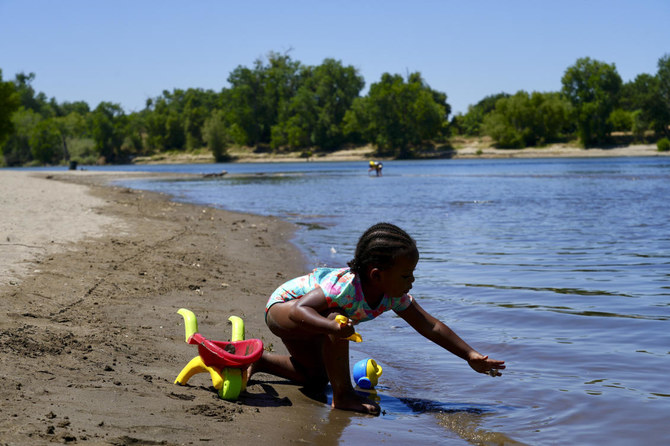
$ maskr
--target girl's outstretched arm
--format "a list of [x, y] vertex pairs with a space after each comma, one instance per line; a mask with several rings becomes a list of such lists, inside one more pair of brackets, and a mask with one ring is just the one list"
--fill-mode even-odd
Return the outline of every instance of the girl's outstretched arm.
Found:
[[492, 374], [490, 376], [499, 376], [502, 374], [497, 370], [505, 368], [504, 361], [489, 359], [488, 356], [482, 355], [471, 347], [446, 325], [427, 312], [414, 300], [408, 308], [397, 314], [402, 318], [419, 333], [428, 339], [459, 357], [467, 361], [471, 368], [480, 373]]

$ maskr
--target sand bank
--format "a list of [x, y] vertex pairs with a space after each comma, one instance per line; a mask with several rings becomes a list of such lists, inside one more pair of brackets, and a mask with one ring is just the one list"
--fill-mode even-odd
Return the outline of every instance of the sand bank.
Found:
[[670, 156], [670, 152], [659, 152], [655, 144], [640, 144], [624, 146], [616, 146], [605, 148], [592, 148], [586, 149], [572, 145], [560, 144], [555, 144], [544, 147], [532, 147], [521, 149], [501, 149], [492, 147], [485, 141], [481, 143], [468, 143], [458, 148], [453, 158], [463, 158], [467, 159], [480, 158], [564, 158], [577, 157], [581, 158], [590, 157], [594, 158], [613, 157], [636, 157], [659, 156]]
[[17, 283], [20, 277], [29, 271], [30, 262], [60, 250], [66, 249], [69, 243], [76, 242], [86, 237], [101, 236], [105, 227], [115, 226], [120, 230], [124, 225], [120, 219], [101, 214], [99, 209], [105, 204], [105, 200], [87, 194], [85, 189], [71, 184], [48, 180], [44, 176], [38, 177], [16, 171], [1, 171], [0, 176], [0, 237], [0, 284]]
[[[237, 404], [218, 399], [206, 374], [196, 375], [185, 388], [172, 383], [181, 369], [198, 351], [184, 342], [183, 320], [175, 311], [184, 306], [197, 314], [201, 332], [213, 339], [227, 340], [230, 336], [229, 315], [237, 315], [245, 319], [247, 336], [263, 339], [267, 348], [282, 351], [277, 339], [265, 327], [262, 310], [268, 294], [284, 280], [303, 272], [303, 258], [290, 241], [294, 227], [283, 221], [172, 202], [160, 195], [103, 185], [114, 175], [78, 171], [54, 174], [0, 171], [0, 185], [3, 190], [0, 226], [3, 255], [1, 263], [0, 374], [2, 401], [0, 408], [0, 444], [44, 444], [52, 442], [106, 444], [245, 444], [272, 441], [275, 445], [299, 443], [339, 444], [339, 433], [356, 415], [333, 410], [303, 395], [297, 387], [270, 376], [257, 375]], [[326, 426], [318, 426], [322, 417], [329, 420]]]
[[[670, 156], [670, 152], [658, 152], [656, 144], [640, 144], [602, 148], [593, 148], [585, 149], [571, 144], [554, 144], [543, 147], [532, 147], [521, 149], [501, 149], [493, 147], [491, 138], [457, 138], [453, 140], [454, 150], [445, 149], [423, 155], [428, 158], [477, 159], [526, 158], [608, 157], [663, 156]], [[230, 150], [230, 154], [235, 162], [243, 163], [266, 162], [307, 162], [306, 158], [300, 156], [299, 152], [281, 153], [257, 153], [249, 148], [238, 148]], [[356, 161], [367, 162], [372, 159], [381, 160], [386, 160], [390, 158], [379, 158], [374, 155], [374, 147], [369, 145], [361, 147], [340, 150], [324, 153], [315, 153], [308, 161], [332, 162], [343, 161]], [[136, 164], [214, 163], [214, 159], [209, 152], [195, 154], [183, 153], [160, 154], [149, 157], [139, 157], [135, 159]]]

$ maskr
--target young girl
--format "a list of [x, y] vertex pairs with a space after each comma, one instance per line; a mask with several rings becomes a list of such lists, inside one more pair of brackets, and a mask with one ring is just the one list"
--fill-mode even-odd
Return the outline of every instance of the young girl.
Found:
[[[419, 256], [415, 241], [403, 230], [392, 224], [380, 223], [369, 228], [358, 241], [354, 259], [348, 263], [349, 268], [317, 268], [310, 274], [286, 282], [273, 293], [266, 306], [266, 322], [270, 330], [282, 340], [290, 355], [281, 355], [264, 352], [260, 360], [250, 367], [249, 376], [256, 372], [265, 372], [288, 379], [312, 389], [323, 389], [329, 380], [333, 390], [332, 407], [373, 414], [379, 414], [379, 407], [366, 398], [357, 394], [353, 388], [349, 372], [349, 338], [354, 332], [353, 324], [373, 319], [391, 308], [420, 334], [466, 361], [477, 372], [501, 377], [499, 370], [505, 368], [504, 361], [490, 359], [474, 350], [448, 327], [427, 312], [408, 294], [414, 281], [414, 272]], [[334, 319], [341, 314], [350, 319], [344, 326]]]

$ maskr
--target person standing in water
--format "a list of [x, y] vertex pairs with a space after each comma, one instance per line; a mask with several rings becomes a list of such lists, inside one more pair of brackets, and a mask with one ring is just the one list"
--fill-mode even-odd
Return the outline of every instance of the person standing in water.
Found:
[[370, 160], [369, 165], [368, 173], [374, 170], [376, 174], [376, 176], [382, 176], [383, 163]]

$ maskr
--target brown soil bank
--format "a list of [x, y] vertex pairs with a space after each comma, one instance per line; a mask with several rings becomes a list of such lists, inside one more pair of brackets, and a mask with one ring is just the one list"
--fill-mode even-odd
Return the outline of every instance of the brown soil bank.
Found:
[[[572, 157], [609, 157], [632, 156], [670, 156], [670, 152], [659, 152], [655, 144], [641, 144], [614, 146], [605, 148], [594, 148], [584, 149], [580, 147], [568, 144], [554, 144], [543, 147], [532, 147], [521, 149], [501, 149], [493, 147], [490, 138], [454, 138], [452, 142], [454, 149], [438, 149], [434, 152], [426, 152], [418, 158], [442, 158], [465, 159], [490, 158], [549, 158]], [[301, 157], [298, 152], [284, 153], [257, 153], [249, 148], [238, 148], [230, 151], [234, 162], [307, 162], [306, 158]], [[371, 145], [355, 148], [342, 150], [326, 153], [317, 153], [310, 157], [308, 161], [357, 161], [366, 162], [372, 159], [381, 159], [373, 155], [374, 149]], [[206, 163], [213, 163], [214, 159], [209, 152], [196, 154], [182, 153], [161, 154], [150, 157], [139, 157], [135, 159], [135, 164]]]
[[[198, 353], [195, 347], [184, 343], [184, 322], [176, 310], [185, 306], [197, 315], [201, 333], [214, 340], [227, 340], [230, 336], [229, 315], [237, 315], [245, 319], [247, 338], [261, 338], [268, 348], [281, 349], [263, 322], [263, 308], [268, 295], [283, 280], [303, 272], [303, 260], [296, 248], [288, 243], [294, 227], [279, 220], [171, 202], [163, 196], [103, 185], [110, 175], [73, 172], [53, 175], [24, 173], [17, 178], [22, 189], [38, 188], [46, 204], [22, 203], [33, 216], [56, 216], [31, 232], [22, 235], [24, 245], [42, 249], [36, 255], [10, 260], [16, 264], [29, 261], [23, 275], [0, 281], [0, 378], [2, 385], [0, 412], [0, 444], [84, 443], [117, 445], [146, 444], [258, 444], [269, 441], [276, 445], [300, 443], [337, 444], [342, 426], [331, 419], [324, 431], [317, 424], [332, 411], [325, 405], [304, 396], [297, 387], [275, 378], [259, 374], [237, 403], [218, 399], [208, 374], [195, 375], [184, 388], [172, 383], [183, 366]], [[96, 203], [86, 211], [72, 209], [74, 220], [65, 222], [61, 212], [71, 198], [52, 194], [61, 181], [88, 184], [77, 189], [89, 190]], [[87, 222], [102, 216], [98, 234], [93, 231], [74, 243], [60, 242], [56, 239], [65, 225], [90, 229]], [[13, 238], [2, 233], [2, 248], [9, 248]], [[3, 214], [20, 204], [3, 203]], [[7, 226], [0, 216], [0, 230]], [[348, 423], [348, 414], [340, 423]]]

